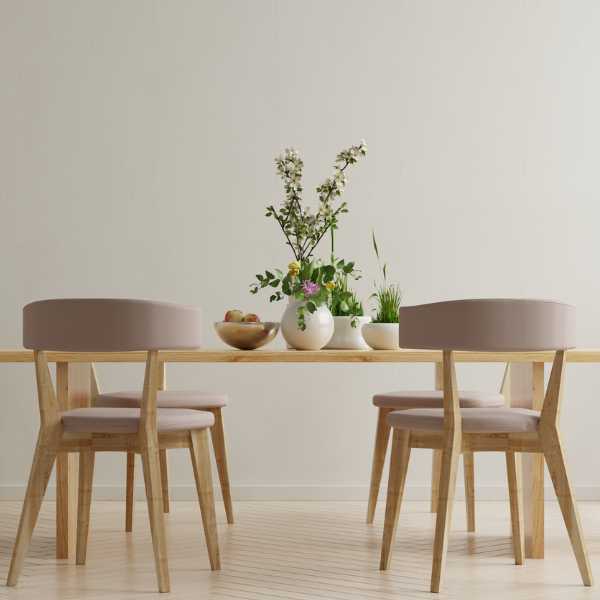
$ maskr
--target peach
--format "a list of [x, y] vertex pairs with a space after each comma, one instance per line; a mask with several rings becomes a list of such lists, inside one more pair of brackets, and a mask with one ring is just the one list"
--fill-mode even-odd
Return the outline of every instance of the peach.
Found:
[[242, 322], [244, 319], [244, 313], [239, 310], [236, 309], [232, 310], [228, 310], [225, 315], [224, 317], [224, 321], [229, 322]]
[[243, 318], [243, 322], [249, 323], [254, 322], [260, 322], [259, 318], [256, 314], [252, 313], [247, 313]]

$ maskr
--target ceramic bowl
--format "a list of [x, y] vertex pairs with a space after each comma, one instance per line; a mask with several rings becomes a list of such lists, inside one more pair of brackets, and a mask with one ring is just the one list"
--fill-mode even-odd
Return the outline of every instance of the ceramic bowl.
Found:
[[264, 346], [275, 338], [279, 330], [279, 323], [271, 322], [246, 323], [242, 322], [215, 322], [214, 327], [221, 340], [230, 346], [242, 350], [252, 350]]
[[362, 326], [362, 334], [365, 340], [370, 347], [376, 350], [394, 350], [399, 348], [399, 323], [367, 323]]

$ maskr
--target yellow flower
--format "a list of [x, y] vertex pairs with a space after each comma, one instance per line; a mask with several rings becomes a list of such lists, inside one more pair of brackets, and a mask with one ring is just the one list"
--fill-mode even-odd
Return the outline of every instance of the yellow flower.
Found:
[[292, 261], [288, 266], [288, 274], [292, 277], [294, 277], [298, 275], [300, 271], [300, 263], [297, 261]]
[[330, 291], [332, 291], [335, 287], [335, 283], [332, 281], [325, 283], [325, 287]]

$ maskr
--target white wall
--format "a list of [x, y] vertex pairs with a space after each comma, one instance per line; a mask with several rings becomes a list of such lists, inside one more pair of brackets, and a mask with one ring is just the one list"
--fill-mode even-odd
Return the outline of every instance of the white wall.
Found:
[[[295, 145], [305, 157], [306, 197], [328, 173], [337, 150], [366, 137], [370, 154], [350, 175], [347, 197], [350, 207], [338, 233], [338, 253], [362, 266], [365, 276], [357, 288], [365, 298], [376, 273], [369, 232], [374, 227], [393, 276], [401, 283], [407, 303], [476, 296], [528, 296], [564, 299], [579, 307], [579, 341], [582, 346], [600, 345], [598, 258], [600, 122], [599, 111], [600, 4], [593, 1], [268, 1], [0, 1], [0, 254], [1, 258], [0, 347], [20, 346], [21, 306], [32, 299], [59, 296], [119, 296], [144, 297], [201, 304], [206, 310], [206, 344], [218, 344], [210, 324], [232, 306], [258, 312], [263, 318], [278, 319], [283, 307], [247, 294], [254, 272], [290, 262], [276, 226], [264, 218], [263, 206], [281, 200], [281, 186], [274, 173], [272, 157], [286, 146]], [[226, 415], [233, 482], [239, 497], [365, 497], [375, 416], [369, 397], [376, 390], [431, 385], [433, 368], [423, 365], [264, 365], [184, 365], [171, 368], [170, 384], [228, 391], [232, 399]], [[0, 365], [0, 497], [19, 495], [27, 474], [37, 424], [32, 365]], [[574, 480], [581, 496], [600, 498], [599, 440], [594, 434], [600, 420], [600, 365], [570, 365], [563, 424]], [[502, 457], [479, 458], [478, 482], [488, 497], [500, 493], [505, 478]], [[111, 495], [123, 481], [123, 457], [101, 457], [96, 480]], [[485, 365], [460, 367], [463, 386], [497, 387], [502, 369]], [[101, 366], [104, 387], [128, 387], [141, 381], [140, 367]], [[415, 495], [423, 494], [429, 478], [429, 455], [417, 452], [409, 482]], [[173, 453], [171, 481], [179, 487], [192, 483], [186, 454]]]

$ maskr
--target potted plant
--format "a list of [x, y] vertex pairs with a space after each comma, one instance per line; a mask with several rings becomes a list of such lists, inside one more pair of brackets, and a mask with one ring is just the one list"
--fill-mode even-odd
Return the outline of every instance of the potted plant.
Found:
[[387, 283], [387, 263], [382, 266], [375, 236], [373, 231], [372, 240], [374, 249], [383, 277], [382, 282], [376, 285], [375, 291], [370, 297], [376, 301], [375, 315], [372, 322], [363, 325], [362, 330], [364, 339], [371, 348], [378, 350], [390, 350], [399, 348], [399, 311], [401, 303], [401, 291], [399, 285]]
[[314, 258], [314, 252], [327, 232], [337, 227], [339, 215], [348, 212], [346, 201], [335, 205], [344, 191], [346, 183], [346, 169], [367, 153], [364, 141], [339, 153], [334, 164], [334, 173], [316, 188], [319, 202], [318, 209], [314, 211], [304, 205], [302, 198], [302, 182], [303, 162], [296, 150], [287, 148], [283, 154], [275, 159], [276, 169], [284, 183], [285, 199], [279, 209], [272, 205], [266, 207], [266, 216], [274, 219], [278, 224], [295, 259], [288, 265], [287, 273], [277, 269], [258, 274], [250, 287], [251, 294], [267, 287], [271, 289], [270, 302], [278, 301], [287, 296], [290, 301], [282, 319], [282, 334], [290, 346], [299, 349], [320, 349], [328, 342], [333, 334], [333, 318], [328, 307], [338, 268], [333, 264], [326, 265], [320, 260]]
[[326, 348], [331, 349], [369, 349], [364, 339], [361, 330], [363, 325], [371, 321], [371, 316], [365, 316], [363, 306], [356, 294], [350, 287], [349, 280], [360, 280], [360, 273], [356, 270], [353, 262], [349, 262], [335, 258], [334, 245], [334, 231], [331, 230], [331, 264], [335, 266], [336, 272], [330, 297], [329, 308], [333, 316], [334, 324], [334, 333]]

